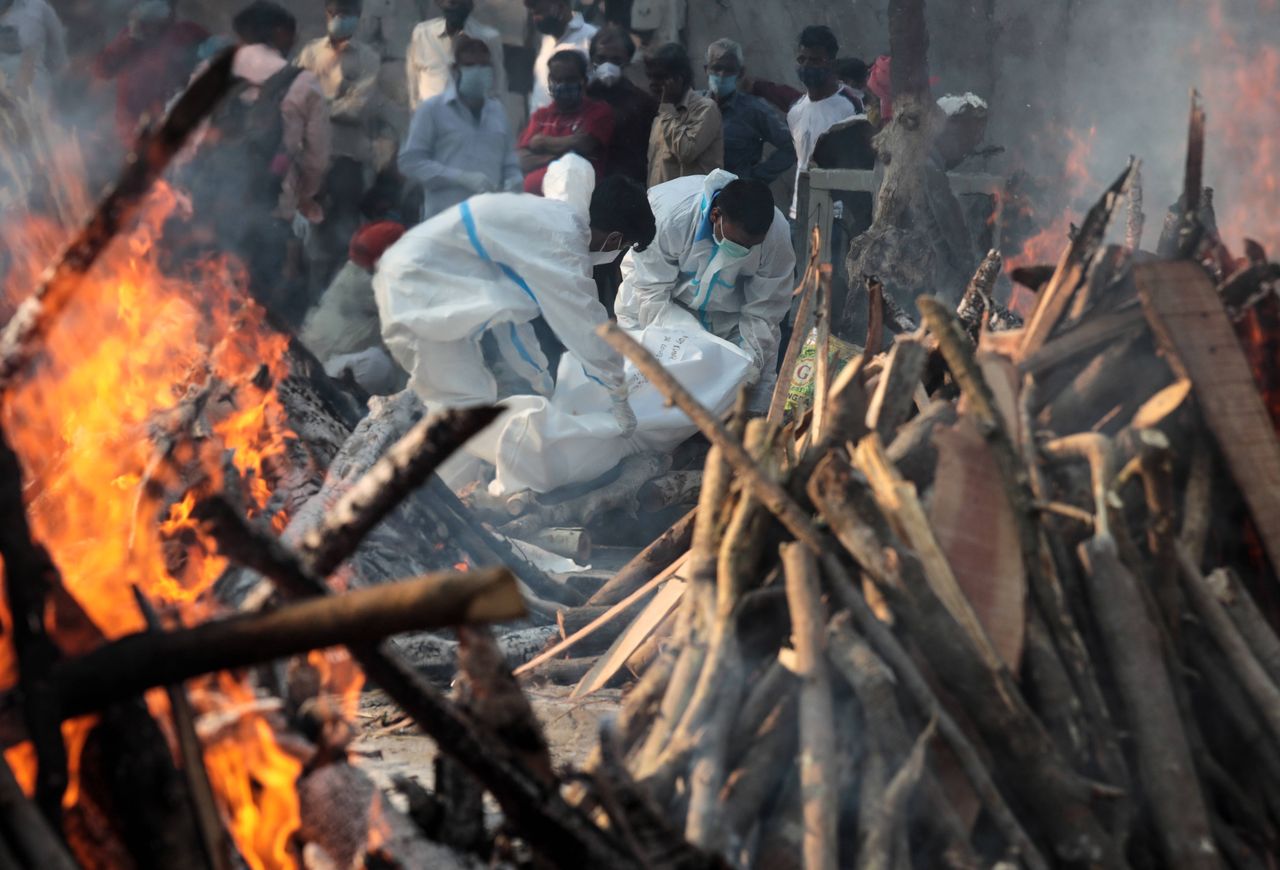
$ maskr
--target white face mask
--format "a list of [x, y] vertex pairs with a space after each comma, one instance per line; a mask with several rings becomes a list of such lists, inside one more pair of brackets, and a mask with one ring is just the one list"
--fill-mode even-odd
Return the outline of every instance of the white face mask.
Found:
[[591, 75], [592, 80], [597, 81], [606, 87], [611, 87], [621, 79], [622, 75], [622, 70], [618, 65], [611, 63], [603, 63], [595, 66]]
[[620, 250], [608, 251], [589, 252], [589, 258], [590, 262], [593, 267], [609, 265], [616, 261], [624, 252]]

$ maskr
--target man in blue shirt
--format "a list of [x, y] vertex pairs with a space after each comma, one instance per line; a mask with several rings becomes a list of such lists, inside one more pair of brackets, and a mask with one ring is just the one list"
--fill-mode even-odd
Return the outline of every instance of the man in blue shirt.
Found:
[[422, 220], [427, 219], [478, 194], [505, 191], [521, 191], [523, 180], [515, 150], [515, 139], [502, 103], [490, 95], [494, 73], [489, 48], [483, 41], [467, 39], [456, 44], [453, 85], [443, 93], [424, 101], [414, 113], [408, 136], [399, 154], [399, 169], [410, 182], [421, 186], [424, 194]]
[[[721, 39], [711, 44], [707, 50], [708, 95], [718, 103], [724, 123], [725, 169], [738, 177], [770, 184], [794, 165], [796, 160], [794, 146], [785, 119], [766, 102], [739, 89], [744, 73], [743, 50], [739, 44], [729, 39]], [[764, 160], [764, 147], [766, 143], [776, 148], [768, 158]]]

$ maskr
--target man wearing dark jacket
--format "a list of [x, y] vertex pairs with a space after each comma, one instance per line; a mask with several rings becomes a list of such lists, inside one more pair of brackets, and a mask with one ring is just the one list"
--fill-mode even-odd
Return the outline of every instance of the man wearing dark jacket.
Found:
[[605, 157], [605, 175], [624, 175], [642, 185], [647, 182], [648, 140], [658, 109], [657, 99], [630, 81], [624, 74], [636, 51], [635, 43], [625, 29], [615, 24], [608, 24], [594, 36], [590, 47], [591, 71], [587, 93], [590, 98], [609, 104], [614, 116], [614, 133]]
[[[795, 164], [796, 156], [790, 133], [783, 116], [762, 99], [743, 92], [739, 87], [745, 70], [742, 46], [732, 40], [722, 39], [710, 44], [707, 53], [708, 95], [717, 102], [723, 119], [725, 143], [725, 169], [742, 179], [753, 179], [769, 185]], [[775, 149], [768, 158], [764, 159], [764, 147], [767, 143]]]

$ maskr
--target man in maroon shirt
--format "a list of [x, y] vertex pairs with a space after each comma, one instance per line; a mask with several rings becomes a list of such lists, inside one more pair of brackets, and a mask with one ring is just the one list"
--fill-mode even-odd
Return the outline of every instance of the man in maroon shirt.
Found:
[[605, 102], [613, 109], [615, 126], [612, 144], [608, 149], [605, 175], [624, 175], [643, 185], [648, 181], [648, 145], [651, 128], [658, 111], [658, 102], [652, 95], [625, 77], [625, 69], [633, 60], [636, 47], [628, 32], [617, 24], [607, 24], [597, 32], [590, 45], [592, 66], [591, 81], [587, 90], [588, 96]]
[[517, 146], [521, 169], [525, 174], [525, 192], [541, 195], [545, 171], [551, 163], [568, 153], [573, 152], [591, 161], [596, 170], [597, 180], [602, 177], [606, 153], [614, 134], [613, 110], [606, 103], [586, 97], [588, 63], [585, 54], [576, 50], [565, 50], [553, 55], [549, 62], [549, 87], [553, 100], [552, 104], [535, 111]]
[[117, 80], [116, 121], [120, 140], [127, 145], [133, 142], [138, 124], [143, 117], [156, 118], [161, 114], [168, 100], [186, 84], [196, 61], [197, 48], [210, 36], [205, 29], [189, 21], [177, 21], [172, 3], [167, 0], [144, 0], [132, 9], [129, 25], [98, 55], [94, 65], [95, 73], [102, 78]]

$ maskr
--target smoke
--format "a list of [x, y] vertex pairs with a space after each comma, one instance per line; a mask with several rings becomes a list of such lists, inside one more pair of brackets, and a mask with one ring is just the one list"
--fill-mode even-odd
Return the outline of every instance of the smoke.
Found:
[[[1245, 230], [1273, 249], [1280, 247], [1280, 95], [1280, 0], [1063, 0], [1021, 13], [1018, 0], [1007, 0], [1001, 49], [1007, 58], [997, 88], [996, 114], [1005, 113], [999, 132], [1017, 163], [1046, 180], [1077, 214], [1121, 171], [1131, 154], [1143, 160], [1149, 232], [1158, 232], [1162, 209], [1181, 193], [1190, 90], [1201, 91], [1208, 116], [1205, 184], [1216, 189], [1219, 223], [1226, 241], [1238, 254]], [[1032, 15], [1038, 37], [1029, 57], [1019, 62], [1011, 24], [1024, 15]], [[1074, 173], [1068, 157], [1083, 164]]]

